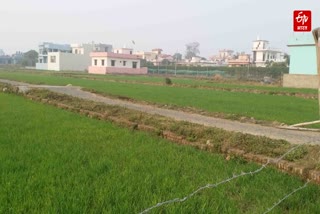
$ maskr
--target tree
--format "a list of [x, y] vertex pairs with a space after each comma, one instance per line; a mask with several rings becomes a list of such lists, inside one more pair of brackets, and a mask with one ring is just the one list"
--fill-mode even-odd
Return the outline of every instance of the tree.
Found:
[[290, 64], [290, 55], [286, 54], [285, 53], [284, 57], [286, 65], [289, 66]]
[[273, 63], [272, 63], [271, 67], [288, 67], [286, 62], [275, 62]]
[[33, 66], [33, 67], [35, 66], [38, 59], [38, 54], [35, 50], [31, 50], [27, 52], [26, 52], [23, 57], [22, 61], [22, 65], [25, 66]]
[[267, 68], [272, 67], [272, 66], [274, 63], [274, 61], [272, 60], [269, 61], [268, 59], [265, 63]]
[[144, 59], [141, 59], [140, 62], [141, 67], [148, 67], [153, 66], [153, 63]]
[[186, 49], [185, 58], [190, 60], [191, 59], [199, 54], [200, 54], [199, 48], [200, 44], [197, 42], [194, 42], [186, 44]]
[[182, 59], [182, 54], [180, 53], [175, 53], [173, 56], [174, 61], [181, 61]]
[[170, 61], [167, 59], [163, 59], [161, 63], [161, 65], [166, 66], [170, 65]]
[[237, 53], [233, 54], [232, 58], [234, 59], [238, 59], [240, 55], [240, 53], [239, 52], [235, 52]]

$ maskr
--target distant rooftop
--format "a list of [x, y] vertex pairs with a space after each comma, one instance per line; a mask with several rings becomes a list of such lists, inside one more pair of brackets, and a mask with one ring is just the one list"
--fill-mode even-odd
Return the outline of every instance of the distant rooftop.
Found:
[[5, 54], [3, 50], [1, 48], [0, 50], [0, 56], [4, 56]]
[[68, 44], [59, 44], [47, 42], [44, 42], [40, 44], [39, 47], [51, 49], [66, 50], [71, 51], [71, 46]]
[[121, 54], [109, 52], [91, 52], [90, 55], [90, 57], [109, 57], [121, 59], [140, 59], [140, 56], [128, 54]]
[[312, 33], [299, 33], [289, 38], [288, 45], [289, 46], [293, 46], [310, 45], [315, 45], [315, 42]]

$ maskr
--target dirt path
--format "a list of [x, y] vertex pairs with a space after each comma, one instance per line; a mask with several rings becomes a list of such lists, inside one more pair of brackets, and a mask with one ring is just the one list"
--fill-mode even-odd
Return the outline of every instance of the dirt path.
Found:
[[51, 91], [68, 95], [92, 101], [104, 103], [108, 105], [115, 105], [147, 113], [160, 115], [182, 121], [186, 121], [207, 126], [220, 128], [228, 131], [232, 131], [250, 134], [258, 136], [265, 136], [274, 139], [282, 139], [295, 144], [302, 144], [306, 143], [313, 144], [320, 144], [320, 133], [316, 132], [295, 131], [263, 126], [255, 124], [244, 123], [205, 116], [174, 110], [165, 109], [147, 105], [132, 103], [132, 102], [108, 98], [88, 92], [82, 91], [80, 87], [69, 86], [57, 86], [35, 85], [19, 82], [0, 79], [0, 82], [10, 84], [19, 87], [21, 91], [25, 91], [31, 88], [44, 88]]

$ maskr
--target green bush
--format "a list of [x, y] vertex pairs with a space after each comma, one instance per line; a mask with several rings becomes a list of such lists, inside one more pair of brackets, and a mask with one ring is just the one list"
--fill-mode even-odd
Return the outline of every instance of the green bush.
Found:
[[165, 77], [165, 83], [168, 85], [172, 85], [172, 80], [171, 79], [167, 77], [166, 79]]

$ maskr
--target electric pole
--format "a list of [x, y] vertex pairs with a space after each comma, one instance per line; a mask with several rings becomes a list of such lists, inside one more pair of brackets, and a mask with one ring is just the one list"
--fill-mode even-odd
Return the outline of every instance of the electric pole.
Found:
[[314, 29], [312, 33], [313, 33], [314, 38], [316, 47], [317, 57], [317, 64], [318, 78], [319, 82], [318, 87], [318, 92], [319, 108], [319, 117], [320, 115], [320, 27], [315, 29]]

